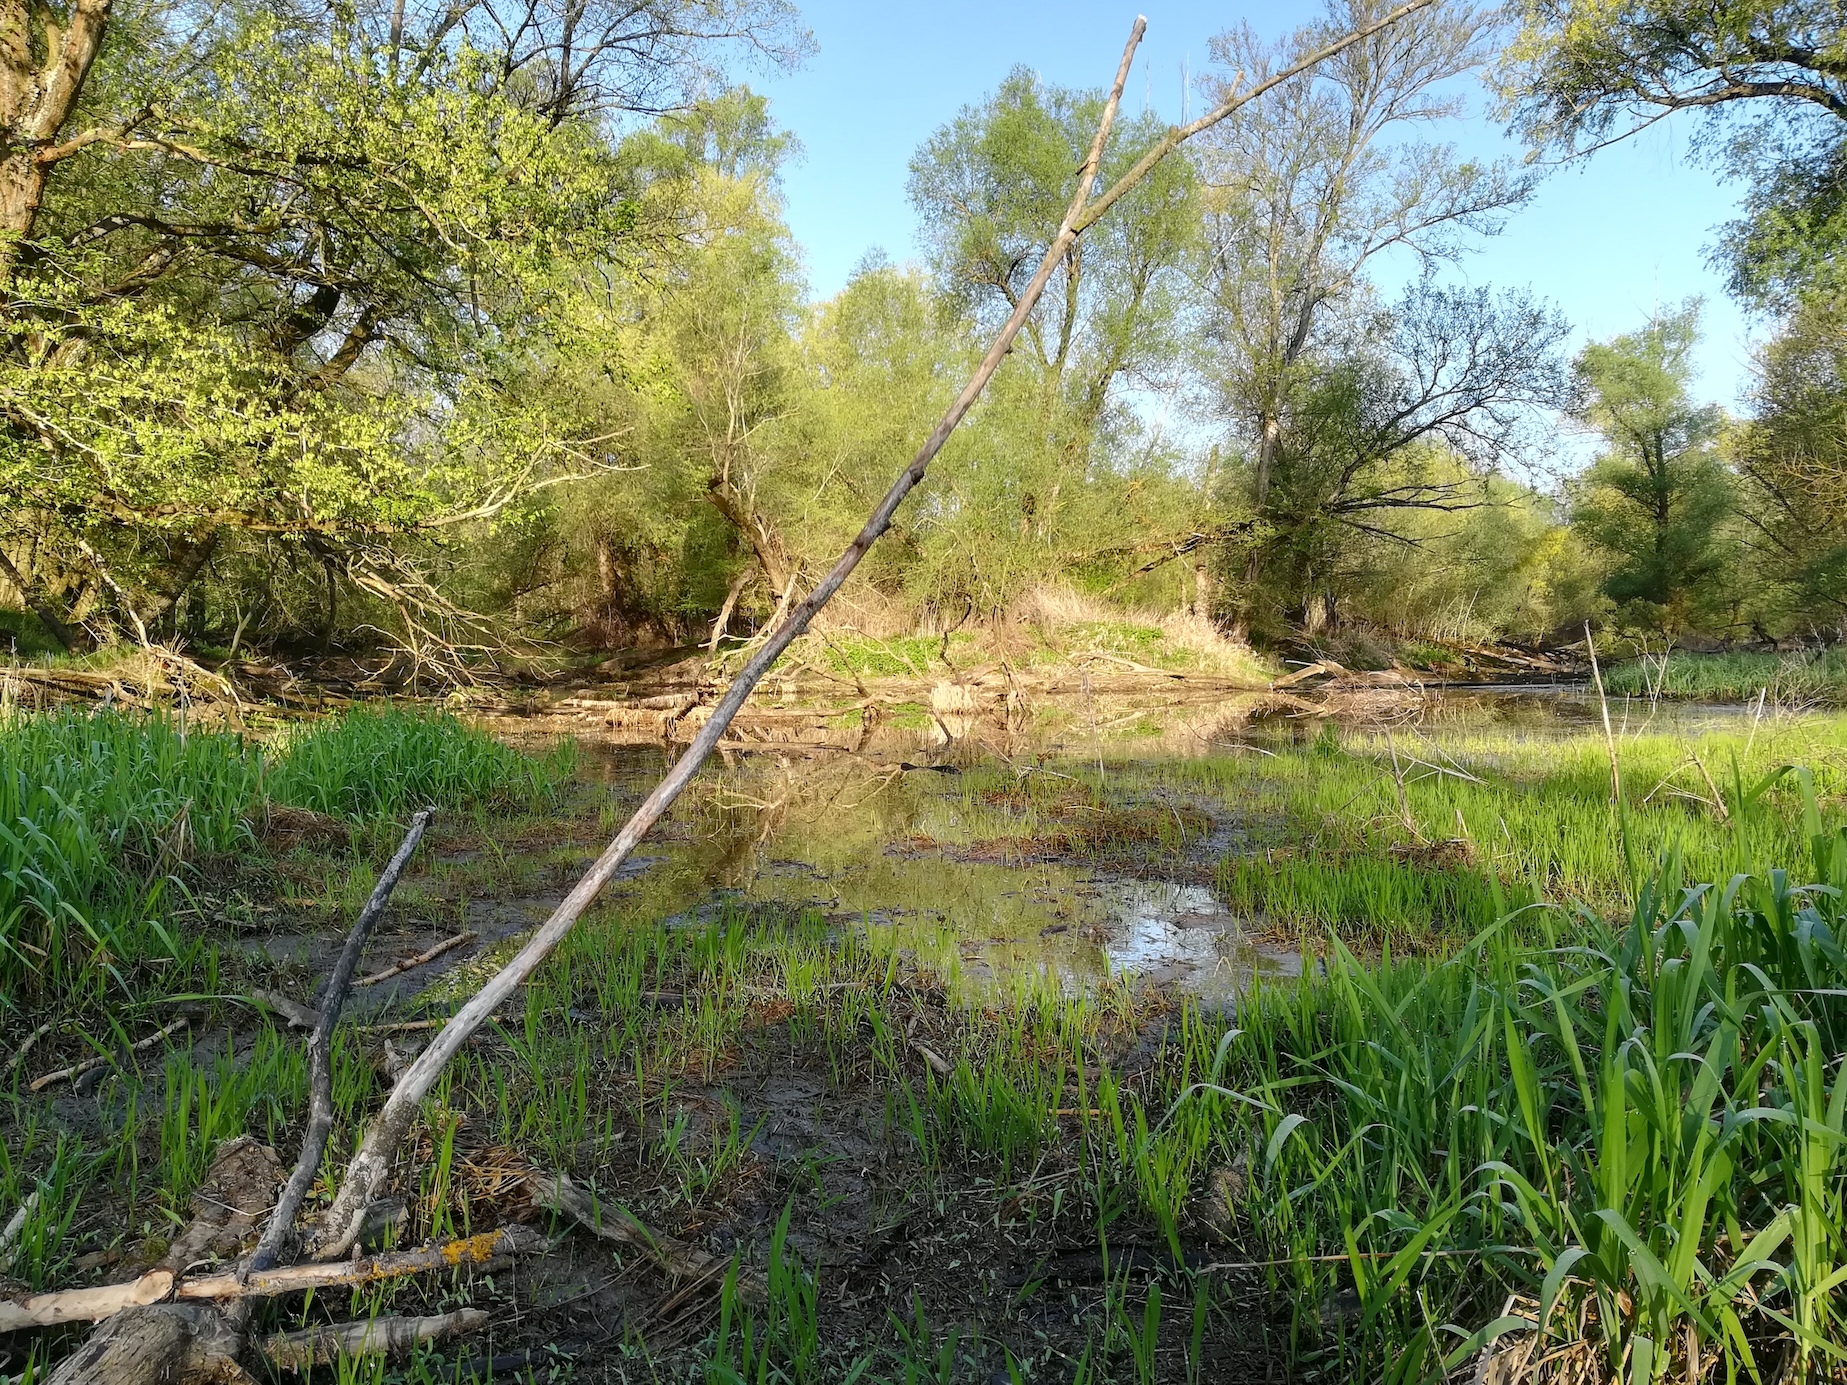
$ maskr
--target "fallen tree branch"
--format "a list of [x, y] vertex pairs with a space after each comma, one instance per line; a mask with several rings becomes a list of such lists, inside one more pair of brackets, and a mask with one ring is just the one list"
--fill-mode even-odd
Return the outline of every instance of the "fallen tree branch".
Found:
[[339, 1287], [358, 1287], [421, 1274], [470, 1270], [491, 1271], [550, 1245], [545, 1235], [526, 1226], [512, 1226], [418, 1249], [330, 1263], [308, 1263], [240, 1274], [231, 1272], [178, 1280], [171, 1270], [157, 1269], [120, 1284], [44, 1293], [17, 1300], [0, 1300], [0, 1333], [110, 1318], [127, 1309], [166, 1302], [222, 1303]]
[[317, 1327], [272, 1336], [262, 1344], [262, 1354], [278, 1369], [300, 1373], [348, 1357], [369, 1355], [404, 1356], [419, 1345], [440, 1342], [482, 1329], [491, 1316], [482, 1309], [468, 1308], [441, 1315], [421, 1317], [391, 1316]]
[[262, 1008], [273, 1011], [282, 1017], [290, 1027], [308, 1030], [314, 1029], [320, 1021], [320, 1012], [278, 992], [264, 989], [252, 989], [249, 993], [250, 999]]
[[1183, 141], [1214, 125], [1263, 92], [1435, 1], [1411, 0], [1378, 21], [1346, 35], [1247, 92], [1235, 92], [1200, 120], [1173, 129], [1106, 192], [1093, 201], [1092, 192], [1133, 59], [1146, 27], [1145, 17], [1136, 19], [1066, 212], [1039, 266], [969, 380], [834, 565], [804, 600], [789, 607], [795, 583], [789, 583], [772, 632], [742, 667], [689, 746], [548, 919], [503, 968], [484, 984], [399, 1077], [359, 1145], [338, 1191], [312, 1241], [312, 1254], [325, 1261], [345, 1254], [356, 1239], [367, 1205], [386, 1181], [396, 1153], [439, 1074], [467, 1040], [541, 965], [706, 761], [762, 678], [846, 581], [872, 546], [891, 526], [895, 513], [986, 387], [1036, 307], [1056, 269], [1074, 249], [1081, 233]]
[[405, 958], [378, 972], [362, 978], [353, 984], [358, 987], [366, 987], [378, 984], [421, 966], [453, 950], [476, 940], [479, 936], [478, 931], [470, 930], [442, 941], [414, 957]]
[[182, 1281], [174, 1290], [175, 1299], [191, 1301], [224, 1301], [248, 1297], [272, 1297], [312, 1289], [357, 1286], [426, 1273], [466, 1269], [490, 1270], [510, 1264], [516, 1257], [543, 1249], [550, 1244], [542, 1234], [525, 1226], [512, 1226], [423, 1248], [337, 1262], [313, 1262], [252, 1272], [244, 1276], [229, 1273]]
[[[116, 1053], [108, 1051], [65, 1068], [45, 1074], [29, 1083], [29, 1090], [34, 1093], [62, 1081], [73, 1079], [115, 1060]], [[182, 1016], [161, 1029], [128, 1047], [126, 1052], [130, 1054], [146, 1051], [190, 1024], [190, 1016]]]
[[329, 980], [307, 1045], [310, 1069], [308, 1121], [297, 1162], [278, 1199], [273, 1213], [244, 1274], [266, 1271], [279, 1260], [283, 1244], [291, 1236], [297, 1214], [319, 1168], [334, 1119], [331, 1052], [332, 1035], [371, 930], [379, 918], [428, 825], [433, 809], [419, 810], [350, 931]]

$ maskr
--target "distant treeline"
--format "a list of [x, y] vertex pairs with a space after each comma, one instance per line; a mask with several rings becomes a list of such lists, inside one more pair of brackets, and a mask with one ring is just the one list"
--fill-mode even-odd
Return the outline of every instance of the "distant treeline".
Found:
[[[197, 10], [164, 0], [67, 24], [46, 0], [0, 58], [73, 78], [0, 91], [0, 594], [18, 648], [46, 653], [144, 637], [216, 652], [402, 649], [440, 663], [526, 640], [593, 650], [747, 634], [825, 567], [954, 393], [1055, 232], [1102, 95], [1050, 86], [1022, 67], [925, 141], [909, 170], [924, 258], [901, 266], [872, 253], [838, 295], [812, 302], [781, 210], [779, 173], [793, 146], [759, 95], [710, 80], [740, 53], [796, 65], [810, 42], [783, 0], [520, 1], [516, 5], [349, 5], [312, 13], [260, 0]], [[1839, 276], [1847, 96], [1833, 67], [1841, 21], [1788, 4], [1695, 11], [1677, 0], [1608, 13], [1545, 0], [1510, 29], [1502, 12], [1444, 0], [1250, 105], [1142, 184], [1078, 243], [986, 397], [832, 615], [876, 634], [943, 629], [1000, 615], [1048, 584], [1141, 608], [1188, 609], [1260, 642], [1360, 625], [1411, 639], [1561, 638], [1586, 622], [1677, 642], [1829, 641], [1847, 622], [1847, 297]], [[1502, 116], [1536, 150], [1576, 157], [1681, 104], [1707, 109], [1706, 148], [1748, 186], [1743, 217], [1720, 236], [1735, 290], [1770, 324], [1747, 417], [1732, 418], [1694, 395], [1695, 302], [1566, 359], [1567, 323], [1526, 291], [1465, 287], [1449, 269], [1520, 210], [1536, 183], [1528, 165], [1468, 160], [1441, 138], [1469, 74], [1486, 75]], [[1235, 29], [1215, 39], [1206, 96], [1239, 71], [1253, 79], [1375, 15], [1375, 0], [1330, 0], [1322, 17], [1275, 41]], [[1103, 174], [1124, 168], [1164, 133], [1150, 113], [1119, 121]], [[1561, 425], [1598, 440], [1589, 469], [1546, 481]], [[1379, 258], [1408, 248], [1426, 270], [1399, 294], [1378, 287]], [[1746, 44], [1766, 27], [1803, 43]]]

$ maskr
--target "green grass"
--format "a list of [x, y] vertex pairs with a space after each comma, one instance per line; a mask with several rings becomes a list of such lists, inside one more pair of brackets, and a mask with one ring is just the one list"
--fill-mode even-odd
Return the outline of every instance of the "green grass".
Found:
[[198, 938], [172, 925], [172, 911], [206, 864], [256, 847], [252, 825], [266, 799], [367, 822], [396, 817], [421, 804], [539, 805], [549, 801], [570, 769], [568, 748], [543, 761], [527, 758], [452, 717], [359, 711], [300, 729], [275, 749], [229, 731], [185, 731], [173, 718], [112, 712], [15, 715], [0, 721], [0, 1002], [18, 1008], [59, 996], [67, 1006], [92, 1005], [108, 993], [131, 998], [150, 982], [170, 990], [198, 980], [205, 958]]
[[1847, 705], [1847, 649], [1837, 648], [1789, 653], [1670, 654], [1665, 660], [1643, 659], [1627, 661], [1610, 668], [1604, 677], [1610, 695], [1649, 696], [1692, 700], [1755, 701], [1761, 692], [1771, 706]]
[[[1626, 918], [1551, 908], [1498, 925], [1446, 959], [1361, 962], [1332, 937], [1326, 972], [1256, 989], [1230, 1023], [1187, 1007], [1170, 1017], [1154, 1064], [1126, 1076], [1104, 1054], [1151, 1021], [1122, 989], [1082, 998], [1022, 981], [1000, 1000], [935, 1008], [927, 987], [879, 937], [733, 914], [701, 930], [667, 930], [615, 912], [590, 922], [533, 982], [510, 1069], [486, 1056], [459, 1057], [440, 1097], [502, 1141], [569, 1161], [579, 1177], [620, 1187], [638, 1123], [650, 1135], [636, 1208], [658, 1225], [719, 1220], [747, 1137], [735, 1119], [689, 1131], [676, 1092], [724, 1082], [744, 1043], [820, 1057], [847, 1091], [869, 1082], [921, 1204], [955, 1187], [1060, 1241], [1165, 1243], [1173, 1263], [1161, 1280], [1115, 1283], [1087, 1311], [1084, 1355], [1097, 1379], [1174, 1379], [1189, 1314], [1177, 1306], [1197, 1294], [1205, 1321], [1224, 1311], [1222, 1283], [1185, 1267], [1207, 1257], [1251, 1266], [1286, 1313], [1297, 1367], [1338, 1379], [1436, 1380], [1498, 1337], [1516, 1346], [1544, 1307], [1547, 1351], [1576, 1351], [1594, 1378], [1677, 1379], [1692, 1340], [1718, 1379], [1831, 1360], [1846, 1327], [1847, 957], [1847, 836], [1825, 826], [1811, 779], [1791, 781], [1799, 805], [1789, 872], [1751, 861], [1767, 798], [1738, 806], [1717, 884], [1687, 885], [1678, 853], [1656, 859]], [[889, 1323], [881, 1346], [813, 1340], [803, 1318], [816, 1271], [782, 1262], [781, 1307], [726, 1304], [707, 1379], [731, 1381], [769, 1364], [790, 1379], [937, 1379], [903, 1322]], [[1221, 1199], [1230, 1242], [1200, 1250], [1200, 1207]], [[911, 1042], [920, 1033], [949, 1063], [945, 1076], [920, 1066]], [[674, 1163], [725, 1169], [712, 1179], [664, 1178], [656, 1169]], [[689, 997], [685, 1007], [659, 1013], [642, 997], [666, 988]], [[1050, 1179], [1060, 1191], [1049, 1207], [1020, 1200]], [[569, 1007], [586, 1022], [566, 1033], [546, 1021]]]
[[[438, 1082], [405, 1185], [415, 1237], [496, 1225], [495, 1150], [566, 1171], [663, 1231], [714, 1240], [763, 1275], [767, 1295], [742, 1296], [734, 1278], [673, 1329], [608, 1345], [637, 1379], [911, 1382], [1001, 1378], [1147, 1382], [1215, 1379], [1208, 1347], [1258, 1323], [1294, 1376], [1410, 1383], [1470, 1373], [1484, 1344], [1551, 1356], [1577, 1380], [1679, 1381], [1697, 1350], [1705, 1381], [1814, 1378], [1835, 1368], [1847, 1327], [1847, 841], [1847, 720], [1812, 718], [1688, 737], [1652, 732], [1622, 740], [1623, 809], [1613, 809], [1602, 741], [1487, 733], [1432, 748], [1407, 731], [1324, 739], [1305, 748], [1165, 764], [1127, 785], [1142, 800], [1169, 789], [1246, 807], [1277, 834], [1271, 853], [1227, 862], [1225, 892], [1309, 932], [1326, 960], [1300, 979], [1259, 984], [1228, 1017], [1106, 977], [1084, 994], [1031, 975], [964, 992], [928, 971], [898, 929], [846, 927], [801, 909], [727, 910], [708, 925], [671, 926], [644, 882], [593, 912]], [[245, 1130], [287, 1151], [299, 1132], [303, 1081], [297, 1044], [262, 1028], [196, 1062], [189, 1048], [113, 1073], [97, 1098], [111, 1119], [75, 1135], [17, 1096], [0, 1150], [0, 1209], [43, 1189], [11, 1271], [34, 1287], [73, 1283], [78, 1255], [171, 1230], [219, 1138]], [[189, 797], [149, 798], [154, 770], [224, 814], [199, 819], [239, 849], [237, 798], [278, 782], [261, 746], [177, 733], [165, 723], [82, 718], [6, 729], [45, 739], [30, 764], [56, 769], [56, 746], [93, 761], [83, 786], [174, 818]], [[1189, 838], [1175, 798], [1174, 839], [1130, 832], [1137, 811], [1068, 776], [969, 771], [948, 788], [930, 829], [964, 844], [1097, 827], [1152, 855]], [[827, 1210], [849, 1197], [876, 1202], [877, 1224], [903, 1227], [916, 1286], [870, 1318], [839, 1305], [867, 1287], [823, 1252]], [[796, 1111], [851, 1109], [857, 1146], [844, 1192], [829, 1148], [768, 1158], [759, 1147], [770, 1080], [793, 1070], [816, 1085]], [[466, 730], [403, 729], [377, 721], [324, 728], [315, 763], [439, 764]], [[1044, 1258], [1089, 1246], [1103, 1265], [1095, 1284], [974, 1290], [1002, 1254]], [[328, 802], [355, 816], [509, 782], [462, 768], [354, 803], [330, 771]], [[377, 1102], [381, 1081], [358, 1035], [340, 1035], [334, 1084], [344, 1140]], [[430, 1310], [410, 1284], [265, 1320]], [[406, 1366], [342, 1365], [341, 1380], [467, 1379], [465, 1368], [428, 1353]], [[160, 858], [124, 825], [120, 871]], [[553, 790], [549, 776], [490, 801], [515, 810]], [[944, 899], [960, 926], [997, 926], [983, 911]], [[456, 878], [471, 898], [494, 881]]]
[[1584, 901], [1608, 910], [1627, 907], [1641, 863], [1676, 852], [1690, 874], [1715, 879], [1735, 853], [1738, 831], [1747, 831], [1752, 859], [1792, 860], [1804, 852], [1799, 797], [1786, 777], [1764, 787], [1759, 811], [1742, 829], [1733, 823], [1741, 799], [1781, 765], [1799, 761], [1812, 766], [1819, 795], [1831, 810], [1847, 801], [1847, 718], [1774, 719], [1689, 735], [1661, 729], [1623, 735], [1616, 740], [1625, 804], [1620, 820], [1612, 805], [1610, 753], [1601, 735], [1524, 736], [1504, 728], [1428, 741], [1413, 730], [1324, 736], [1305, 750], [1200, 761], [1178, 768], [1183, 782], [1208, 788], [1228, 806], [1255, 819], [1259, 851], [1227, 857], [1217, 879], [1227, 907], [1318, 936], [1330, 926], [1366, 945], [1428, 946], [1479, 930], [1510, 909], [1538, 901]]
[[332, 720], [308, 724], [288, 737], [267, 776], [266, 791], [276, 801], [354, 820], [397, 816], [424, 805], [484, 804], [501, 807], [542, 806], [555, 801], [556, 789], [568, 778], [575, 758], [568, 741], [543, 757], [530, 757], [449, 715], [390, 709], [377, 711], [358, 709]]

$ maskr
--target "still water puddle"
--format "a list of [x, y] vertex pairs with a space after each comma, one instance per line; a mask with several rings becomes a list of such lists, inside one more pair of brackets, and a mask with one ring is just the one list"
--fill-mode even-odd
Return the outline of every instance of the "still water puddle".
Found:
[[[839, 927], [878, 930], [952, 982], [997, 992], [1028, 982], [1082, 993], [1116, 980], [1156, 984], [1213, 1004], [1230, 1003], [1257, 978], [1299, 975], [1301, 955], [1272, 942], [1225, 908], [1213, 889], [1219, 861], [1245, 848], [1249, 803], [1224, 799], [1223, 780], [1197, 770], [1206, 756], [1279, 752], [1331, 734], [1344, 740], [1390, 734], [1461, 750], [1484, 736], [1547, 739], [1601, 733], [1601, 708], [1582, 691], [1563, 687], [1450, 691], [1382, 705], [1369, 719], [1340, 723], [1317, 717], [1265, 716], [1260, 705], [1225, 703], [1103, 745], [1077, 731], [1025, 740], [1001, 728], [953, 737], [886, 733], [842, 746], [791, 745], [729, 754], [702, 774], [610, 894], [636, 920], [703, 926], [740, 909], [819, 913]], [[617, 822], [671, 763], [669, 748], [580, 737], [583, 789]], [[1738, 710], [1612, 702], [1612, 718], [1627, 729], [1692, 731], [1737, 717]]]
[[[1285, 976], [1299, 971], [1298, 954], [1266, 945], [1223, 907], [1211, 887], [1216, 863], [1238, 836], [1232, 812], [1196, 787], [1167, 782], [1158, 765], [1111, 765], [1101, 789], [1079, 776], [1080, 767], [1018, 766], [965, 750], [952, 772], [929, 772], [866, 756], [766, 754], [737, 756], [702, 779], [648, 844], [651, 868], [612, 888], [611, 900], [638, 918], [702, 927], [741, 909], [814, 912], [841, 927], [878, 931], [953, 983], [994, 993], [1028, 982], [1083, 993], [1114, 980], [1154, 983], [1211, 1003], [1229, 1002], [1259, 974]], [[664, 762], [660, 750], [581, 742], [583, 774], [625, 804], [654, 780]]]

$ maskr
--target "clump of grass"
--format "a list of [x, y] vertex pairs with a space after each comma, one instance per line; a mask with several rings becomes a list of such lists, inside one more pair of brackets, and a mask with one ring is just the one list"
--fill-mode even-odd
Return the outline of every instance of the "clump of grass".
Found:
[[199, 862], [247, 850], [265, 798], [361, 821], [392, 817], [425, 803], [539, 807], [552, 800], [571, 769], [571, 747], [532, 759], [449, 716], [351, 711], [297, 732], [275, 753], [240, 733], [186, 730], [171, 716], [108, 712], [10, 716], [0, 720], [0, 1008], [60, 992], [73, 1004], [93, 1003], [111, 983], [123, 994], [137, 991], [136, 968], [163, 965], [162, 985], [183, 987], [200, 961], [199, 942], [171, 927], [167, 898], [193, 876]]
[[[1261, 1104], [1234, 1104], [1210, 1090], [1167, 1131], [1205, 1122], [1220, 1149], [1242, 1149], [1253, 1171], [1244, 1211], [1291, 1266], [1284, 1279], [1302, 1304], [1318, 1305], [1345, 1282], [1360, 1298], [1361, 1318], [1341, 1349], [1360, 1377], [1413, 1380], [1452, 1370], [1488, 1339], [1540, 1327], [1535, 1360], [1563, 1346], [1596, 1378], [1694, 1378], [1693, 1357], [1722, 1366], [1724, 1378], [1761, 1377], [1787, 1351], [1800, 1377], [1836, 1356], [1847, 1316], [1838, 1288], [1847, 1277], [1847, 1078], [1838, 1065], [1847, 1041], [1847, 953], [1841, 949], [1847, 834], [1825, 831], [1811, 790], [1803, 818], [1816, 880], [1806, 888], [1774, 870], [1716, 885], [1682, 886], [1678, 860], [1667, 859], [1623, 927], [1587, 915], [1555, 924], [1548, 944], [1523, 947], [1502, 929], [1447, 962], [1363, 966], [1337, 945], [1326, 976], [1253, 995], [1209, 1059], [1214, 1087]], [[1187, 1047], [1202, 1060], [1216, 1037], [1203, 1025]], [[1499, 1316], [1508, 1293], [1525, 1300], [1524, 1315]], [[1311, 1258], [1332, 1253], [1345, 1261], [1332, 1271]]]
[[452, 716], [388, 708], [381, 710], [355, 709], [338, 718], [309, 725], [288, 738], [267, 779], [267, 792], [277, 801], [351, 819], [395, 816], [425, 804], [483, 803], [508, 807], [538, 807], [547, 804], [570, 773], [575, 752], [569, 742], [562, 742], [544, 758], [529, 757]]
[[259, 795], [263, 768], [258, 747], [241, 737], [219, 733], [184, 735], [168, 717], [65, 713], [0, 721], [0, 993], [22, 999], [80, 976], [122, 971], [149, 956], [174, 956], [174, 940], [156, 925], [165, 883], [189, 858], [247, 847], [252, 842], [246, 814]]
[[1741, 701], [1755, 700], [1761, 691], [1771, 706], [1847, 706], [1847, 648], [1790, 652], [1671, 653], [1664, 659], [1641, 658], [1617, 664], [1605, 673], [1605, 684], [1611, 695], [1656, 696], [1673, 699]]
[[302, 1050], [267, 1028], [260, 1032], [252, 1051], [242, 1062], [227, 1054], [217, 1055], [209, 1065], [199, 1065], [189, 1053], [174, 1053], [168, 1057], [164, 1074], [164, 1102], [159, 1122], [160, 1168], [165, 1203], [172, 1212], [183, 1217], [187, 1200], [203, 1179], [221, 1142], [245, 1133], [260, 1134], [266, 1143], [274, 1144], [289, 1115], [304, 1101], [307, 1088], [306, 1056]]
[[1839, 803], [1847, 792], [1847, 722], [1829, 715], [1741, 724], [1693, 736], [1648, 729], [1616, 737], [1625, 795], [1621, 815], [1613, 811], [1609, 753], [1601, 736], [1525, 736], [1503, 729], [1428, 741], [1413, 732], [1326, 734], [1307, 747], [1272, 755], [1205, 760], [1174, 772], [1240, 806], [1259, 826], [1258, 852], [1225, 859], [1217, 879], [1228, 905], [1284, 928], [1341, 929], [1350, 939], [1437, 938], [1472, 933], [1526, 903], [1581, 901], [1609, 911], [1627, 907], [1644, 863], [1676, 850], [1693, 876], [1721, 879], [1741, 849], [1735, 818], [1747, 798], [1759, 808], [1745, 829], [1747, 858], [1793, 860], [1804, 854], [1799, 796], [1774, 770], [1798, 759], [1813, 765], [1816, 788], [1825, 804]]

